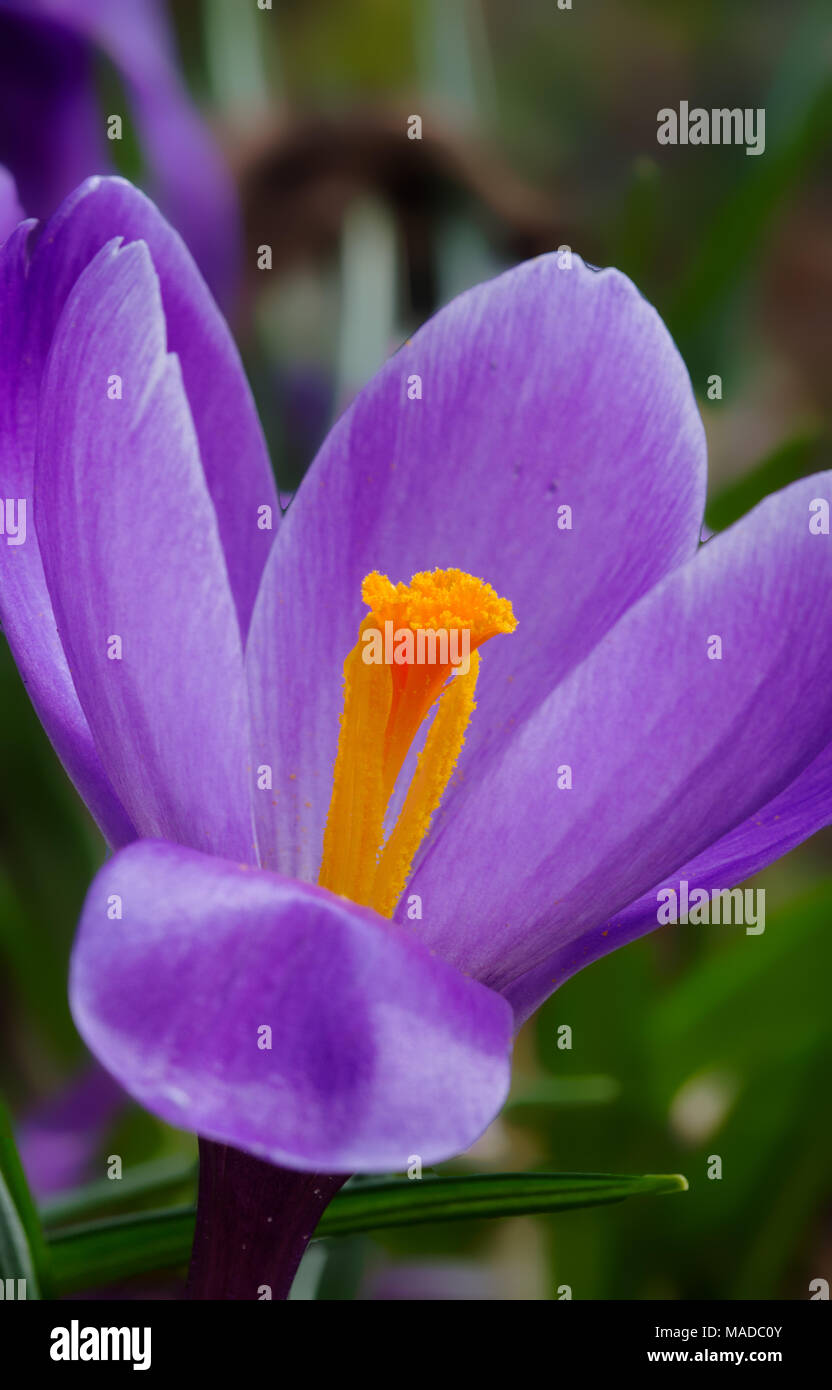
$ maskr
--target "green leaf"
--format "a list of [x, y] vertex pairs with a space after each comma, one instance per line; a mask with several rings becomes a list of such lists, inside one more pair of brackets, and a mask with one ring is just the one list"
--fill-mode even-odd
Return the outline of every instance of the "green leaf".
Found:
[[316, 1231], [316, 1236], [345, 1235], [388, 1227], [421, 1224], [427, 1222], [537, 1214], [622, 1201], [627, 1197], [687, 1190], [687, 1180], [681, 1175], [624, 1176], [620, 1175], [530, 1172], [489, 1175], [460, 1175], [445, 1177], [427, 1177], [420, 1181], [392, 1180], [362, 1183], [341, 1192], [325, 1212]]
[[[333, 1201], [316, 1228], [316, 1238], [353, 1235], [371, 1230], [429, 1222], [488, 1218], [541, 1213], [619, 1202], [633, 1196], [685, 1191], [688, 1184], [682, 1175], [627, 1175], [530, 1173], [492, 1175], [429, 1177], [417, 1182], [403, 1179], [370, 1180], [345, 1189]], [[61, 1294], [101, 1286], [140, 1274], [181, 1267], [187, 1263], [193, 1235], [194, 1211], [190, 1206], [65, 1228], [50, 1236], [53, 1275]]]
[[195, 1212], [191, 1205], [65, 1227], [49, 1236], [54, 1282], [61, 1295], [86, 1289], [102, 1287], [137, 1275], [179, 1268], [187, 1264], [193, 1238]]
[[126, 1171], [120, 1180], [101, 1179], [64, 1192], [42, 1203], [40, 1208], [41, 1218], [46, 1227], [52, 1227], [72, 1221], [77, 1222], [100, 1213], [110, 1213], [117, 1208], [136, 1203], [137, 1199], [154, 1198], [158, 1200], [173, 1195], [188, 1196], [187, 1192], [179, 1194], [178, 1189], [188, 1186], [195, 1189], [198, 1167], [192, 1156], [176, 1154], [149, 1160]]
[[0, 1172], [0, 1280], [11, 1279], [25, 1279], [28, 1297], [40, 1297], [40, 1291], [33, 1260], [24, 1228], [4, 1176]]
[[50, 1292], [49, 1261], [38, 1214], [30, 1193], [16, 1145], [10, 1117], [4, 1105], [0, 1101], [0, 1278], [27, 1279], [26, 1297], [36, 1299]]

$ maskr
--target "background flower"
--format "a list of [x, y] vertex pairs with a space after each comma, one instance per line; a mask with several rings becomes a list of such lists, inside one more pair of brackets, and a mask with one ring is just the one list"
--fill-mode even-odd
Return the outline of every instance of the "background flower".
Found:
[[[237, 273], [238, 233], [235, 193], [219, 150], [192, 103], [179, 70], [165, 7], [156, 0], [128, 0], [115, 6], [104, 0], [2, 0], [0, 7], [0, 160], [15, 176], [23, 205], [30, 216], [47, 217], [86, 176], [112, 172], [121, 146], [107, 134], [110, 114], [119, 116], [124, 128], [120, 136], [137, 146], [148, 189], [184, 237], [215, 294], [228, 303]], [[115, 80], [105, 82], [105, 64]]]

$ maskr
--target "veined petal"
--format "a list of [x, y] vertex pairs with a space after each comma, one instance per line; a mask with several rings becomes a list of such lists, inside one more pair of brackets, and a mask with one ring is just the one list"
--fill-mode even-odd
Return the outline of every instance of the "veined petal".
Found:
[[602, 924], [593, 926], [554, 952], [544, 964], [513, 983], [505, 992], [519, 1019], [529, 1016], [552, 991], [554, 978], [561, 984], [578, 970], [611, 951], [658, 928], [659, 890], [671, 886], [679, 893], [681, 880], [687, 881], [689, 894], [700, 888], [710, 893], [734, 888], [832, 822], [832, 744], [828, 746], [783, 792], [634, 902]]
[[[4, 537], [0, 537], [0, 616], [4, 633], [37, 714], [66, 769], [110, 844], [117, 848], [135, 837], [135, 831], [101, 763], [79, 701], [58, 632], [47, 587], [35, 528], [33, 467], [40, 371], [28, 370], [27, 330], [31, 322], [26, 291], [29, 244], [35, 225], [31, 221], [17, 227], [0, 251], [0, 421], [0, 495], [5, 500]], [[14, 534], [7, 522], [11, 503]]]
[[121, 250], [114, 243], [100, 251], [70, 292], [53, 338], [41, 389], [35, 487], [37, 533], [58, 629], [82, 707], [103, 764], [137, 831], [250, 861], [254, 856], [248, 776], [249, 726], [240, 637], [214, 512], [205, 484], [196, 437], [177, 359], [166, 351], [164, 317], [158, 283], [147, 246], [136, 242]]
[[[148, 199], [124, 179], [92, 177], [77, 189], [43, 230], [34, 251], [28, 277], [28, 307], [32, 318], [27, 345], [34, 371], [41, 367], [58, 317], [72, 285], [100, 248], [117, 236], [126, 242], [146, 241], [160, 282], [169, 351], [178, 355], [207, 483], [216, 512], [230, 581], [244, 638], [251, 610], [280, 513], [272, 472], [256, 411], [235, 344], [184, 243]], [[273, 530], [261, 529], [262, 507], [268, 507]]]
[[[686, 370], [658, 315], [618, 271], [593, 272], [577, 258], [564, 270], [554, 255], [539, 258], [461, 296], [423, 327], [364, 389], [330, 434], [289, 512], [266, 569], [247, 648], [257, 762], [272, 764], [277, 794], [257, 802], [266, 861], [310, 880], [317, 872], [338, 736], [342, 663], [355, 638], [363, 576], [376, 569], [398, 582], [421, 570], [457, 567], [485, 580], [513, 603], [518, 633], [483, 659], [477, 709], [460, 763], [460, 783], [479, 776], [513, 729], [590, 650], [633, 602], [696, 549], [704, 496], [705, 448], [702, 427]], [[450, 815], [456, 792], [451, 786], [442, 807]], [[271, 693], [280, 685], [280, 708]]]
[[[473, 1142], [500, 1108], [508, 1087], [511, 1013], [504, 999], [463, 976], [382, 918], [323, 890], [168, 845], [141, 841], [118, 854], [102, 868], [89, 893], [74, 950], [69, 993], [76, 1022], [89, 1047], [136, 1099], [169, 1122], [288, 1167], [335, 1172], [400, 1170], [417, 1154], [425, 1164], [448, 1158]], [[113, 901], [120, 902], [121, 918], [113, 920]]]
[[[587, 660], [563, 683], [506, 746], [501, 762], [456, 805], [408, 888], [424, 900], [423, 936], [446, 957], [502, 991], [633, 901], [743, 823], [792, 785], [832, 741], [832, 549], [826, 536], [810, 533], [811, 502], [832, 497], [832, 474], [803, 480], [766, 501], [667, 579], [628, 613]], [[558, 770], [570, 766], [572, 788], [558, 788]], [[716, 636], [722, 640], [722, 659], [708, 659]]]
[[91, 179], [73, 194], [44, 228], [30, 222], [15, 231], [0, 252], [0, 492], [6, 498], [25, 501], [28, 523], [25, 545], [0, 544], [0, 611], [3, 627], [37, 712], [68, 772], [112, 845], [124, 844], [136, 834], [100, 767], [56, 631], [35, 532], [33, 473], [41, 378], [58, 319], [78, 277], [103, 245], [115, 237], [148, 242], [160, 280], [169, 350], [178, 353], [241, 627], [245, 627], [273, 532], [259, 529], [260, 508], [266, 506], [276, 527], [280, 511], [256, 413], [233, 341], [184, 245], [148, 200], [122, 179]]

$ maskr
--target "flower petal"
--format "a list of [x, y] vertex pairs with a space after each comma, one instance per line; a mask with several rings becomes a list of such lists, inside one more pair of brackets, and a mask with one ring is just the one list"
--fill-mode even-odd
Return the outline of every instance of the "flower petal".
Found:
[[29, 272], [29, 307], [34, 319], [28, 344], [37, 365], [42, 362], [66, 296], [82, 270], [111, 238], [147, 242], [160, 283], [170, 352], [178, 354], [209, 490], [216, 509], [229, 575], [244, 636], [274, 531], [258, 527], [258, 508], [269, 507], [273, 528], [279, 524], [280, 510], [265, 443], [248, 384], [231, 334], [180, 237], [145, 196], [122, 178], [92, 179], [76, 190], [42, 232]]
[[5, 498], [25, 500], [29, 523], [25, 544], [9, 548], [0, 541], [0, 614], [6, 635], [37, 712], [68, 771], [111, 844], [124, 844], [136, 834], [102, 771], [57, 636], [34, 529], [33, 464], [42, 373], [58, 319], [74, 283], [96, 253], [113, 237], [147, 241], [160, 279], [170, 351], [178, 353], [241, 624], [245, 628], [273, 533], [257, 528], [258, 508], [266, 505], [276, 525], [281, 515], [256, 413], [233, 341], [183, 244], [147, 199], [121, 179], [91, 179], [73, 194], [44, 229], [27, 223], [11, 236], [0, 253], [0, 492]]
[[[832, 550], [827, 537], [809, 532], [810, 504], [816, 497], [832, 498], [832, 474], [803, 480], [765, 502], [645, 597], [518, 732], [484, 782], [460, 799], [409, 887], [423, 896], [423, 935], [442, 955], [501, 990], [622, 909], [740, 825], [794, 783], [832, 741], [832, 686], [827, 678], [832, 651]], [[558, 768], [568, 763], [572, 770], [572, 789], [558, 789]], [[708, 659], [708, 645], [716, 634], [722, 639], [722, 660]]]
[[[0, 250], [0, 391], [0, 494], [6, 502], [5, 543], [0, 537], [0, 618], [5, 636], [36, 711], [66, 769], [111, 846], [121, 846], [136, 836], [134, 829], [102, 767], [73, 682], [57, 630], [46, 582], [34, 523], [33, 488], [34, 444], [40, 371], [28, 370], [27, 331], [32, 322], [27, 294], [26, 268], [34, 223], [20, 225]], [[12, 537], [7, 514], [11, 502], [16, 535]]]
[[[406, 1167], [414, 1153], [430, 1164], [463, 1150], [482, 1132], [506, 1098], [512, 1014], [503, 999], [452, 969], [390, 923], [326, 891], [159, 843], [140, 842], [115, 856], [96, 877], [84, 909], [72, 963], [70, 990], [74, 1019], [91, 1050], [136, 1099], [169, 1122], [288, 1167], [331, 1172], [384, 1171]], [[111, 921], [116, 894], [123, 916]]]
[[[506, 730], [528, 716], [554, 684], [585, 656], [631, 604], [696, 549], [704, 496], [705, 440], [686, 370], [660, 319], [627, 279], [615, 271], [593, 272], [576, 257], [567, 271], [554, 255], [539, 258], [461, 296], [423, 327], [366, 387], [330, 434], [288, 514], [264, 575], [248, 648], [257, 761], [273, 765], [276, 795], [261, 800], [261, 840], [270, 863], [309, 879], [317, 873], [338, 733], [343, 659], [357, 638], [362, 577], [375, 568], [405, 581], [417, 570], [456, 566], [485, 579], [512, 601], [520, 625], [512, 638], [492, 643], [483, 658], [477, 707], [460, 764], [463, 782], [501, 750]], [[571, 507], [572, 529], [558, 529], [558, 520], [561, 506]], [[282, 694], [279, 712], [269, 693], [278, 679]]]
[[227, 579], [215, 514], [208, 495], [177, 358], [165, 351], [165, 321], [157, 279], [147, 247], [138, 241], [119, 251], [115, 242], [102, 250], [82, 274], [69, 295], [55, 333], [42, 384], [36, 459], [36, 523], [46, 577], [60, 634], [81, 704], [104, 766], [137, 831], [245, 859], [253, 857], [248, 773], [248, 715], [239, 630]]
[[594, 925], [553, 952], [543, 964], [512, 983], [505, 993], [519, 1022], [531, 1015], [552, 992], [555, 979], [559, 986], [580, 969], [612, 951], [658, 928], [658, 891], [666, 886], [679, 890], [680, 879], [688, 882], [690, 894], [699, 887], [709, 893], [734, 888], [832, 822], [832, 745], [828, 746], [788, 787], [767, 804], [637, 900], [600, 925]]
[[17, 1132], [17, 1144], [29, 1186], [39, 1200], [79, 1185], [93, 1177], [93, 1166], [108, 1129], [112, 1127], [117, 1115], [125, 1106], [127, 1098], [110, 1074], [93, 1062], [21, 1119]]
[[0, 166], [0, 246], [4, 242], [25, 216], [19, 201], [15, 182], [8, 170]]

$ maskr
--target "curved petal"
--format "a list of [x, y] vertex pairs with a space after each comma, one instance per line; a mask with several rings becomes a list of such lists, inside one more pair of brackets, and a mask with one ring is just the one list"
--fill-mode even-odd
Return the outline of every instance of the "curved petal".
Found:
[[670, 886], [679, 891], [680, 879], [688, 883], [689, 893], [701, 888], [709, 893], [734, 888], [832, 822], [832, 745], [828, 746], [786, 789], [728, 833], [605, 923], [593, 926], [553, 952], [543, 964], [511, 984], [504, 992], [520, 1022], [526, 1018], [561, 984], [578, 971], [607, 953], [658, 928], [658, 890]]
[[80, 700], [102, 762], [137, 831], [245, 859], [253, 859], [248, 763], [249, 726], [241, 643], [216, 524], [177, 359], [165, 351], [165, 321], [157, 280], [147, 246], [138, 241], [119, 251], [115, 242], [98, 253], [71, 290], [56, 329], [42, 383], [36, 457], [36, 524], [46, 578], [59, 631]]
[[[512, 601], [520, 625], [512, 638], [490, 644], [482, 663], [476, 714], [459, 765], [463, 782], [501, 748], [506, 729], [528, 716], [546, 692], [585, 656], [630, 605], [696, 548], [704, 496], [705, 448], [702, 427], [684, 365], [658, 316], [626, 278], [611, 269], [596, 274], [575, 257], [569, 270], [553, 255], [539, 258], [461, 296], [423, 327], [362, 392], [331, 433], [291, 507], [265, 572], [248, 646], [257, 761], [272, 764], [277, 795], [261, 800], [261, 836], [268, 862], [309, 879], [317, 873], [341, 708], [343, 659], [357, 638], [362, 577], [376, 568], [399, 580], [433, 567], [459, 567], [485, 579]], [[282, 692], [279, 712], [270, 694], [277, 681]]]
[[161, 285], [169, 347], [179, 357], [241, 625], [245, 628], [273, 533], [258, 527], [259, 508], [267, 506], [276, 526], [281, 516], [263, 438], [236, 348], [184, 245], [148, 200], [122, 179], [91, 179], [73, 194], [43, 229], [30, 222], [17, 229], [0, 251], [0, 492], [6, 498], [25, 500], [29, 523], [25, 544], [10, 548], [0, 542], [0, 611], [3, 627], [37, 712], [70, 775], [112, 845], [124, 844], [136, 834], [99, 764], [56, 631], [34, 528], [33, 466], [41, 377], [58, 320], [75, 281], [98, 251], [115, 236], [148, 242]]
[[15, 181], [8, 170], [0, 166], [0, 246], [4, 242], [25, 216], [19, 201]]
[[232, 336], [182, 240], [145, 196], [121, 178], [92, 178], [75, 191], [41, 233], [28, 274], [28, 308], [32, 319], [27, 347], [35, 367], [44, 361], [54, 327], [71, 286], [96, 253], [113, 238], [147, 242], [160, 283], [169, 351], [178, 354], [208, 486], [216, 510], [227, 566], [244, 636], [274, 531], [260, 528], [260, 508], [268, 507], [273, 528], [279, 524], [280, 510], [267, 451], [251, 394]]
[[[103, 769], [78, 698], [58, 632], [47, 587], [34, 522], [34, 445], [40, 372], [32, 365], [26, 337], [31, 323], [26, 275], [30, 241], [35, 223], [22, 223], [0, 250], [0, 432], [0, 494], [6, 502], [5, 539], [0, 536], [0, 617], [6, 638], [35, 709], [67, 771], [110, 844], [119, 847], [135, 837], [135, 831]], [[8, 502], [13, 503], [15, 536], [8, 524]]]
[[[555, 691], [507, 745], [501, 760], [445, 821], [409, 887], [424, 899], [423, 935], [445, 957], [501, 990], [628, 904], [746, 820], [796, 780], [832, 740], [832, 546], [809, 529], [811, 500], [832, 495], [832, 474], [803, 480], [766, 501], [729, 531], [713, 540], [625, 615], [594, 653]], [[572, 769], [572, 789], [558, 788], [558, 769], [567, 763]], [[707, 657], [714, 635], [722, 638], [722, 660]]]
[[[89, 892], [74, 950], [69, 987], [74, 1018], [89, 1047], [135, 1098], [169, 1122], [288, 1167], [329, 1172], [384, 1171], [403, 1169], [414, 1153], [430, 1164], [455, 1154], [473, 1142], [500, 1108], [508, 1088], [511, 1012], [502, 998], [458, 973], [390, 923], [324, 890], [158, 843], [139, 842], [118, 854], [102, 869]], [[123, 916], [111, 921], [116, 894]]]

